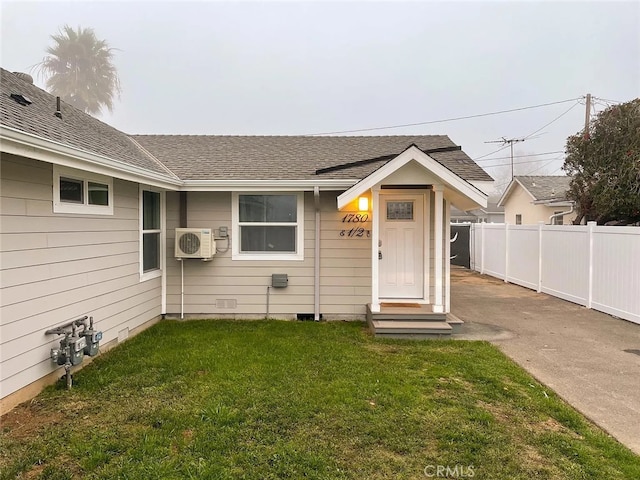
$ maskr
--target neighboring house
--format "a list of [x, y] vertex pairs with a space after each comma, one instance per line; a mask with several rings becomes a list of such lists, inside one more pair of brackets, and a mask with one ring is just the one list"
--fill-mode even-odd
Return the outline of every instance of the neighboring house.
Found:
[[514, 224], [536, 224], [540, 222], [547, 224], [571, 224], [577, 216], [573, 208], [573, 202], [567, 199], [567, 194], [569, 187], [570, 177], [564, 176], [515, 176], [501, 197], [498, 206], [504, 207], [504, 213], [505, 223]]
[[[103, 347], [114, 345], [164, 317], [360, 319], [385, 309], [385, 304], [418, 304], [439, 315], [449, 311], [449, 206], [467, 210], [487, 206], [483, 190], [493, 180], [446, 136], [306, 137], [127, 135], [63, 103], [57, 112], [56, 98], [4, 69], [0, 81], [1, 213], [0, 408], [4, 411], [35, 394], [61, 374], [50, 358], [50, 348], [57, 347], [59, 338], [44, 331], [84, 315], [92, 316], [103, 335]], [[176, 227], [209, 228], [215, 233], [217, 252], [210, 261], [176, 259], [174, 255]], [[286, 288], [272, 288], [272, 274], [287, 274], [277, 281]]]
[[487, 207], [479, 208], [466, 212], [458, 209], [452, 206], [451, 211], [451, 223], [504, 223], [505, 219], [504, 214], [504, 207], [498, 205], [500, 197], [489, 196], [488, 198]]

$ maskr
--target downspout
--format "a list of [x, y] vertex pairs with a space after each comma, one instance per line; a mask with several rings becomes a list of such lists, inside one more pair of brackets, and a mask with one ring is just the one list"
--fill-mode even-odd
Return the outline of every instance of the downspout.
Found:
[[549, 217], [549, 222], [550, 226], [555, 224], [554, 220], [556, 218], [564, 216], [570, 214], [574, 212], [574, 209], [575, 203], [572, 203], [569, 210], [567, 211], [554, 214]]
[[319, 187], [315, 185], [314, 190], [315, 220], [315, 234], [314, 257], [314, 321], [320, 321], [320, 231], [321, 227], [320, 218], [320, 196]]

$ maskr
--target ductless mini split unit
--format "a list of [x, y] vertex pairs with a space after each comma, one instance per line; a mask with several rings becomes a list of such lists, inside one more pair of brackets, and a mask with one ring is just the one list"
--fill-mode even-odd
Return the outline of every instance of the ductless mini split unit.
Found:
[[208, 228], [177, 228], [175, 232], [175, 258], [180, 259], [191, 258], [207, 260], [212, 258], [216, 252], [216, 245], [212, 233], [212, 229]]

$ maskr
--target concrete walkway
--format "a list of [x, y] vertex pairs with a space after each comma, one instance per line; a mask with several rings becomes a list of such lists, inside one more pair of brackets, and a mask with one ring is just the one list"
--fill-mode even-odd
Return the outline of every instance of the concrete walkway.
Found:
[[487, 340], [496, 345], [506, 354], [540, 381], [549, 386], [570, 404], [633, 451], [640, 454], [640, 325], [613, 317], [560, 299], [461, 268], [451, 267], [451, 312], [465, 322], [464, 331], [453, 338]]

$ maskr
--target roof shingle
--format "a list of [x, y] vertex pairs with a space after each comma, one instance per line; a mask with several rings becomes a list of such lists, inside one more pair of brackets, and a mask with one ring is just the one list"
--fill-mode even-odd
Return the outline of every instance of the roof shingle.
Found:
[[535, 201], [566, 201], [571, 178], [567, 176], [515, 176], [514, 178], [519, 182], [535, 197]]
[[[11, 127], [39, 137], [106, 157], [113, 160], [119, 161], [154, 172], [170, 176], [166, 169], [155, 159], [146, 154], [124, 133], [61, 101], [61, 118], [56, 117], [56, 97], [4, 69], [0, 69], [0, 125]], [[31, 100], [31, 105], [22, 105], [11, 98], [11, 94], [23, 94]]]
[[[363, 179], [413, 144], [423, 151], [456, 146], [446, 135], [381, 136], [256, 136], [128, 135], [61, 101], [61, 118], [55, 117], [56, 101], [54, 96], [4, 69], [0, 69], [0, 124], [55, 142], [73, 147], [170, 177], [174, 175], [183, 180], [264, 180]], [[428, 153], [432, 158], [466, 181], [492, 181], [491, 177], [461, 150]], [[33, 102], [29, 105], [22, 105], [11, 98], [11, 94], [23, 94]], [[315, 173], [320, 169], [363, 161], [374, 160], [322, 173]]]
[[[134, 135], [133, 138], [183, 180], [228, 179], [363, 179], [390, 160], [382, 160], [319, 174], [315, 170], [359, 161], [399, 154], [412, 144], [423, 150], [456, 146], [446, 135], [398, 136], [202, 136], [178, 135]], [[448, 169], [468, 181], [492, 181], [491, 177], [462, 151], [453, 151], [428, 154]]]

